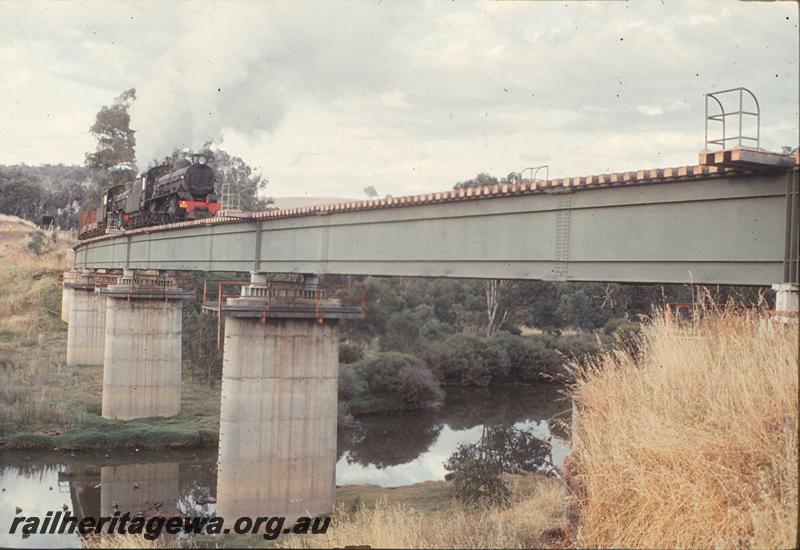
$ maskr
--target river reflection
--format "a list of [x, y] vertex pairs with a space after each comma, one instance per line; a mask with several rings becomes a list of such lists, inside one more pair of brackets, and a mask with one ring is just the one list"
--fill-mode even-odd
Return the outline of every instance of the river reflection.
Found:
[[532, 385], [494, 388], [448, 388], [448, 397], [442, 410], [436, 413], [411, 413], [388, 416], [382, 415], [360, 418], [363, 428], [359, 434], [341, 434], [339, 445], [339, 459], [337, 465], [337, 485], [370, 484], [385, 486], [398, 486], [429, 480], [442, 480], [446, 472], [443, 464], [460, 443], [475, 443], [481, 438], [484, 426], [510, 426], [529, 431], [539, 438], [552, 443], [554, 465], [560, 466], [569, 451], [566, 441], [566, 427], [569, 423], [570, 406], [561, 393], [561, 388], [550, 385]]
[[[0, 547], [80, 547], [79, 535], [33, 535], [26, 539], [8, 533], [17, 506], [22, 509], [22, 516], [43, 516], [49, 511], [61, 510], [65, 504], [76, 516], [112, 515], [114, 511], [166, 515], [207, 515], [215, 513], [217, 450], [98, 454], [10, 452], [0, 454]], [[537, 437], [551, 442], [554, 463], [559, 466], [568, 452], [564, 427], [568, 425], [570, 407], [556, 386], [533, 386], [484, 389], [450, 388], [445, 406], [437, 413], [379, 415], [359, 418], [363, 427], [355, 433], [343, 433], [339, 439], [339, 456], [336, 469], [337, 485], [368, 484], [396, 486], [444, 478], [445, 472], [443, 464], [460, 443], [473, 443], [480, 439], [485, 427], [513, 426], [532, 431]]]
[[201, 452], [173, 452], [122, 453], [112, 456], [81, 453], [36, 453], [6, 452], [0, 458], [0, 547], [81, 547], [78, 534], [32, 535], [24, 540], [18, 531], [14, 536], [8, 533], [17, 506], [22, 509], [21, 515], [44, 517], [48, 511], [61, 511], [65, 505], [76, 517], [111, 515], [115, 512], [135, 514], [196, 515], [213, 514], [216, 489], [216, 451], [208, 450]]

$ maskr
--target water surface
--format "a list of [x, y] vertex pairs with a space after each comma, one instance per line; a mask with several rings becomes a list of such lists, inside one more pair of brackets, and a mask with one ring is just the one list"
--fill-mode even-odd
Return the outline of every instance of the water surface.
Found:
[[[213, 514], [215, 510], [217, 453], [215, 449], [198, 451], [78, 453], [62, 452], [4, 452], [0, 459], [0, 547], [80, 547], [79, 535], [33, 535], [26, 539], [8, 533], [17, 505], [25, 516], [39, 515], [68, 506], [72, 513], [83, 516], [112, 515], [115, 510], [135, 512], [194, 515]], [[360, 417], [361, 430], [340, 433], [337, 467], [337, 485], [369, 484], [384, 486], [401, 486], [428, 480], [441, 480], [446, 473], [443, 464], [459, 444], [478, 442], [487, 429], [510, 426], [531, 431], [536, 437], [551, 442], [553, 463], [560, 465], [568, 452], [565, 427], [569, 424], [570, 407], [557, 386], [537, 385], [493, 388], [448, 388], [448, 397], [441, 411]]]

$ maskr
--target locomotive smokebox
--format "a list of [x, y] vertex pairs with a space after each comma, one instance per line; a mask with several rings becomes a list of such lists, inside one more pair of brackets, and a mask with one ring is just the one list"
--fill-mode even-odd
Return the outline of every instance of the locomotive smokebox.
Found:
[[199, 164], [203, 165], [207, 164], [207, 158], [200, 153], [194, 152], [196, 153], [192, 153], [189, 157], [191, 161], [192, 164]]

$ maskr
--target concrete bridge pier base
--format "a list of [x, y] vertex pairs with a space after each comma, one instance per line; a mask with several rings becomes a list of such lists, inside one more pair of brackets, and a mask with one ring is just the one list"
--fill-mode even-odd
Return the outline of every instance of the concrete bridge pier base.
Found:
[[67, 341], [66, 364], [70, 366], [81, 365], [103, 365], [103, 357], [105, 326], [105, 299], [96, 292], [92, 271], [83, 271], [74, 274], [74, 278], [64, 280], [64, 293], [69, 291], [68, 306], [68, 326]]
[[776, 304], [775, 308], [776, 312], [797, 313], [800, 309], [800, 285], [791, 283], [781, 283], [779, 284], [773, 284], [772, 287], [776, 292]]
[[74, 291], [71, 285], [77, 280], [81, 272], [72, 270], [66, 270], [63, 275], [61, 310], [61, 320], [69, 324], [69, 315], [70, 301]]
[[73, 293], [73, 289], [65, 287], [62, 288], [61, 313], [61, 318], [64, 323], [69, 323], [69, 315], [70, 299]]
[[102, 417], [126, 420], [156, 416], [165, 417], [174, 416], [180, 412], [181, 398], [181, 351], [182, 321], [181, 300], [190, 297], [192, 293], [176, 287], [173, 279], [162, 276], [155, 278], [138, 277], [127, 269], [114, 285], [108, 286], [100, 291], [107, 298], [103, 382]]
[[217, 514], [228, 517], [251, 515], [312, 516], [330, 512], [334, 506], [338, 395], [338, 320], [344, 317], [359, 317], [360, 312], [323, 297], [314, 284], [295, 288], [270, 285], [261, 274], [253, 274], [250, 286], [243, 288], [241, 297], [228, 300], [223, 309], [226, 313], [217, 491]]

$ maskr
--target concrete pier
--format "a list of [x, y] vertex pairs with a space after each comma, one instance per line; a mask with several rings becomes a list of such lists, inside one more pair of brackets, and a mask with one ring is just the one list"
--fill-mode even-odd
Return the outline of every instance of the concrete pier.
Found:
[[65, 271], [63, 275], [61, 308], [61, 320], [69, 324], [69, 310], [71, 298], [74, 291], [70, 284], [73, 283], [77, 280], [80, 273], [79, 271]]
[[61, 312], [61, 318], [65, 323], [69, 323], [69, 315], [70, 299], [73, 291], [71, 288], [63, 287], [62, 289]]
[[173, 280], [165, 277], [153, 278], [140, 278], [126, 271], [117, 283], [101, 290], [102, 295], [107, 296], [105, 332], [102, 417], [125, 420], [157, 416], [166, 417], [180, 413], [181, 389], [181, 343], [182, 329], [181, 300], [191, 296], [191, 292], [175, 288]]
[[776, 292], [776, 299], [775, 312], [781, 312], [792, 313], [796, 315], [800, 309], [800, 285], [789, 283], [782, 283], [778, 284], [773, 284], [772, 287]]
[[69, 306], [70, 300], [73, 290], [66, 284], [75, 281], [80, 273], [80, 272], [73, 269], [75, 257], [75, 251], [69, 248], [66, 253], [66, 263], [69, 268], [64, 271], [63, 278], [62, 292], [61, 313], [61, 320], [67, 323], [69, 322]]
[[70, 291], [68, 315], [69, 320], [67, 338], [66, 364], [70, 366], [81, 365], [102, 365], [104, 360], [105, 317], [105, 298], [95, 292], [95, 284], [91, 272], [85, 271], [75, 275], [74, 279], [64, 281], [64, 292]]
[[241, 298], [229, 299], [223, 308], [226, 314], [217, 490], [217, 514], [229, 517], [252, 515], [312, 516], [330, 512], [335, 500], [338, 362], [338, 320], [344, 317], [359, 317], [359, 311], [320, 297], [313, 283], [297, 289], [268, 287], [260, 274], [253, 274], [251, 286], [243, 288]]

